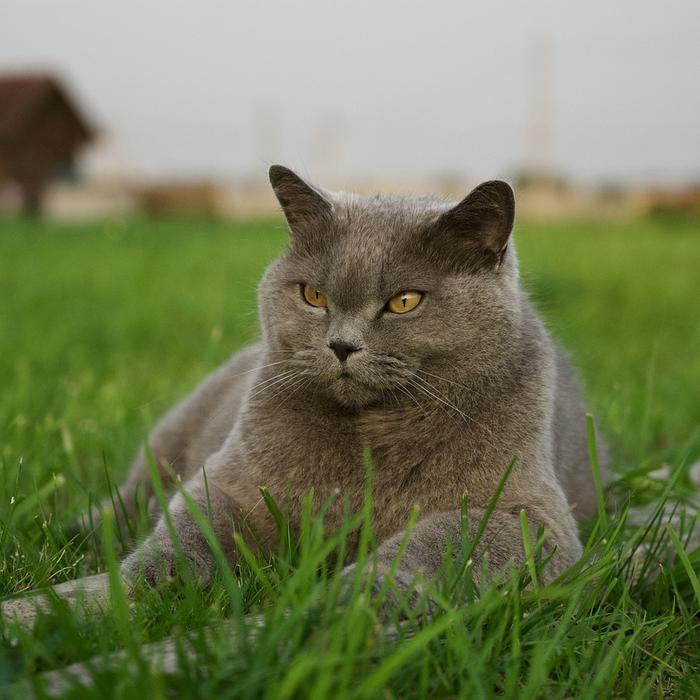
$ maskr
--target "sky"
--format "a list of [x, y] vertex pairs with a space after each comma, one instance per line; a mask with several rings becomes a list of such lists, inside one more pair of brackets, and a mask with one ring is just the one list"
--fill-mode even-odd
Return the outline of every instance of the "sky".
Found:
[[423, 0], [297, 0], [293, 2], [262, 0], [0, 0], [0, 70], [52, 70], [61, 76], [102, 135], [100, 151], [90, 167], [156, 177], [263, 178], [269, 163], [282, 162], [314, 177], [349, 178], [502, 177], [528, 165], [543, 165], [581, 182], [631, 183], [700, 181], [700, 2], [696, 0], [481, 1]]

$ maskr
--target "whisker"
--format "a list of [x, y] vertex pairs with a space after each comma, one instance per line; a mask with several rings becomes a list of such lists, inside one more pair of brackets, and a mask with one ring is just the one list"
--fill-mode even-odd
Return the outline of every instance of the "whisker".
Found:
[[460, 422], [456, 420], [455, 416], [444, 408], [444, 406], [449, 405], [442, 401], [437, 397], [419, 384], [409, 379], [409, 384], [427, 397], [438, 401], [438, 408], [446, 413], [450, 420], [463, 431], [464, 429], [464, 420]]
[[[234, 379], [259, 370], [291, 361], [292, 360], [287, 359], [262, 365], [256, 365], [255, 367], [233, 374], [226, 378], [230, 379]], [[172, 401], [172, 397], [159, 397], [139, 404], [139, 408], [144, 408], [160, 402], [164, 402], [168, 400]]]
[[252, 391], [276, 379], [294, 372], [297, 371], [294, 367], [289, 369], [285, 369], [278, 373], [274, 374], [270, 377], [254, 384], [249, 388], [249, 391]]
[[[266, 368], [289, 362], [290, 360], [279, 361], [257, 366], [245, 371], [234, 374], [229, 379], [237, 378]], [[221, 406], [210, 415], [203, 421], [203, 426], [207, 427], [213, 424], [224, 412], [227, 408], [225, 400]], [[295, 370], [285, 370], [269, 379], [249, 387], [249, 391], [267, 382], [280, 376], [281, 375]], [[186, 446], [173, 456], [171, 461], [175, 462], [181, 458], [187, 450]], [[152, 430], [147, 437], [151, 438]]]
[[454, 410], [465, 418], [469, 417], [449, 401], [439, 394], [440, 392], [425, 380], [415, 375], [414, 376], [418, 381], [423, 382], [424, 386], [413, 381], [413, 385], [422, 389], [423, 391], [436, 400]]
[[471, 392], [476, 394], [485, 399], [485, 394], [479, 392], [472, 387], [464, 385], [436, 374], [432, 373], [426, 371], [421, 368], [417, 368], [416, 372], [435, 378]]
[[[277, 385], [282, 384], [287, 380], [292, 381], [302, 372], [296, 369], [284, 369], [283, 367], [282, 371], [265, 380], [252, 385], [248, 390], [248, 392], [258, 389], [251, 394], [249, 392], [246, 401]], [[227, 379], [233, 379], [269, 368], [293, 362], [288, 358], [272, 362], [255, 366], [247, 370], [230, 375]], [[210, 415], [203, 422], [203, 426], [210, 426], [224, 413], [227, 408], [225, 400], [221, 406]], [[181, 450], [171, 457], [171, 461], [174, 465], [186, 453], [187, 444]], [[286, 353], [295, 354], [295, 351], [265, 351], [264, 355], [268, 355], [272, 352], [281, 354]], [[145, 443], [149, 444], [153, 431], [150, 431]]]
[[277, 375], [267, 380], [267, 384], [257, 391], [247, 396], [246, 399], [248, 401], [258, 395], [279, 384], [295, 378], [301, 371], [293, 369], [284, 373], [283, 376]]
[[445, 396], [436, 387], [426, 380], [414, 374], [413, 376], [429, 388], [425, 391], [428, 393], [434, 398], [455, 411], [465, 419], [470, 421], [493, 436], [493, 432], [488, 427], [462, 411], [456, 406], [445, 398]]
[[308, 379], [305, 375], [302, 379], [292, 386], [288, 386], [287, 388], [289, 392], [287, 395], [279, 405], [278, 408], [280, 408], [287, 402], [297, 393], [301, 390], [305, 390], [309, 386], [313, 380], [313, 377], [308, 377]]
[[[288, 378], [288, 381], [283, 382], [276, 392], [271, 396], [266, 398], [268, 401], [272, 401], [283, 393], [301, 385], [307, 377], [303, 372], [300, 372], [295, 375]], [[300, 379], [300, 375], [303, 375]]]
[[233, 379], [254, 372], [273, 366], [285, 363], [290, 362], [290, 360], [281, 360], [263, 365], [257, 365], [254, 367], [244, 371], [234, 374], [226, 379]]
[[382, 389], [381, 392], [383, 396], [386, 390], [387, 391], [388, 391], [393, 401], [396, 405], [397, 408], [401, 408], [401, 403], [393, 387], [389, 387], [386, 389]]
[[428, 415], [424, 408], [413, 395], [413, 394], [404, 387], [400, 385], [397, 385], [396, 388], [410, 398], [424, 415]]

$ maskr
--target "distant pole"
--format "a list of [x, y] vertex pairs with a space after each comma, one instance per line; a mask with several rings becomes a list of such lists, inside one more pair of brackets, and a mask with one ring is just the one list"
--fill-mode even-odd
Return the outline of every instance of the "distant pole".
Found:
[[551, 42], [549, 36], [538, 36], [533, 39], [531, 46], [530, 66], [531, 70], [531, 84], [530, 107], [528, 134], [528, 144], [529, 172], [541, 175], [551, 174], [553, 170], [552, 159], [552, 79], [553, 79]]
[[34, 218], [40, 216], [42, 212], [42, 203], [45, 186], [43, 182], [33, 179], [29, 179], [18, 182], [20, 190], [22, 205], [22, 212], [25, 216]]
[[254, 112], [254, 136], [256, 151], [255, 156], [259, 161], [271, 163], [284, 159], [282, 151], [283, 147], [282, 118], [281, 106], [273, 102], [261, 102], [256, 105]]
[[314, 136], [312, 155], [316, 171], [326, 177], [337, 177], [342, 170], [344, 151], [345, 123], [340, 116], [333, 114], [324, 117], [317, 121]]

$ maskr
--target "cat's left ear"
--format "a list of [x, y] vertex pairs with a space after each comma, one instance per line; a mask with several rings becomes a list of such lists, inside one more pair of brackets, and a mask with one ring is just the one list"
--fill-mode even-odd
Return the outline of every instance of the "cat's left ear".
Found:
[[498, 269], [503, 261], [513, 227], [515, 210], [515, 202], [513, 190], [506, 182], [496, 180], [486, 182], [480, 185], [455, 206], [440, 216], [430, 232], [430, 246], [435, 246], [455, 264], [461, 267], [473, 269], [483, 268]]

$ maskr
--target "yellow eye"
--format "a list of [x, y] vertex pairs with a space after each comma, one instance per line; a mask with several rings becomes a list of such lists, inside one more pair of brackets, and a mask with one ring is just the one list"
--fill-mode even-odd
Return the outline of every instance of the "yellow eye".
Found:
[[317, 289], [305, 284], [303, 287], [303, 296], [306, 302], [312, 306], [319, 308], [327, 308], [327, 299], [325, 295]]
[[391, 298], [387, 304], [388, 310], [396, 314], [403, 314], [414, 310], [419, 304], [423, 296], [422, 292], [412, 291], [405, 291]]

